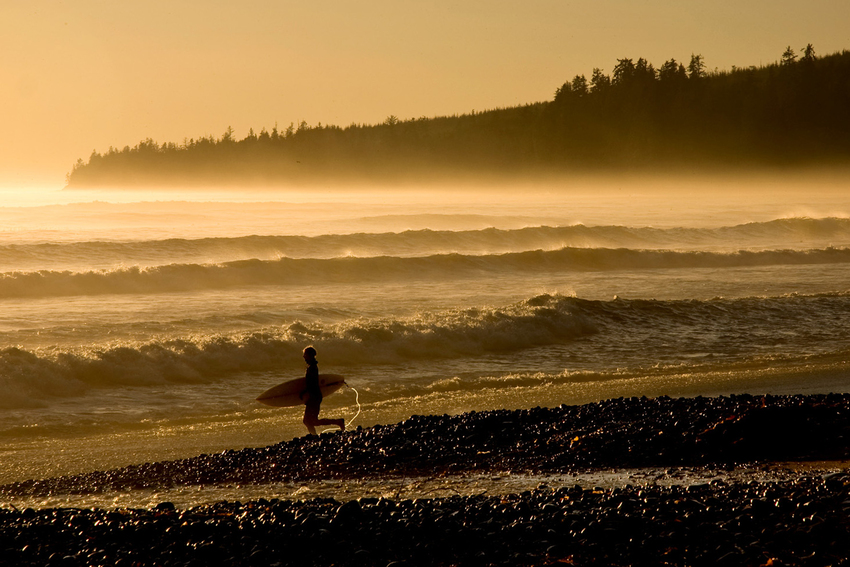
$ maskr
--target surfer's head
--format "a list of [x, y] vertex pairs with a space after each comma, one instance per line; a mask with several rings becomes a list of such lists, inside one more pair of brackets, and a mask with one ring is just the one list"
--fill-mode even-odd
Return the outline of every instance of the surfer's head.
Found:
[[314, 359], [316, 358], [317, 352], [315, 348], [311, 346], [309, 346], [303, 349], [303, 356], [305, 360], [309, 360]]

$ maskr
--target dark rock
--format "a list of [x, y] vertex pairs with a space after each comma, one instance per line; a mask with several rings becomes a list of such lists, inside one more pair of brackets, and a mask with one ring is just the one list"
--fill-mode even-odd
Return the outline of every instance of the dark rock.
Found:
[[[771, 483], [714, 481], [689, 487], [631, 486], [616, 489], [546, 488], [498, 497], [479, 496], [403, 501], [369, 498], [342, 503], [335, 500], [223, 502], [182, 510], [165, 501], [151, 510], [0, 510], [0, 565], [225, 565], [282, 564], [350, 566], [400, 564], [456, 565], [631, 564], [705, 565], [735, 564], [842, 565], [850, 555], [850, 474], [842, 473]], [[25, 481], [0, 487], [0, 494], [9, 497], [92, 492], [140, 486], [155, 488], [211, 483], [260, 483], [297, 479], [434, 476], [456, 472], [570, 472], [584, 467], [695, 466], [730, 469], [737, 463], [850, 457], [850, 394], [823, 396], [738, 396], [694, 399], [646, 398], [618, 399], [583, 406], [472, 413], [458, 416], [414, 416], [404, 422], [337, 434], [295, 439], [277, 445], [51, 479]]]

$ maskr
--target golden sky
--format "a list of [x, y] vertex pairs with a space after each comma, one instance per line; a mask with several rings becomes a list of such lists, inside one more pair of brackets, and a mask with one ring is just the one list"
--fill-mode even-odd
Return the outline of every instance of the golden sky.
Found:
[[797, 50], [811, 42], [820, 55], [850, 48], [850, 2], [846, 0], [519, 0], [334, 0], [3, 0], [0, 6], [2, 73], [0, 84], [0, 184], [36, 184], [60, 187], [74, 162], [96, 150], [133, 145], [148, 137], [163, 142], [221, 134], [231, 125], [239, 139], [249, 131], [301, 122], [330, 124], [377, 123], [394, 114], [402, 119], [457, 114], [552, 99], [555, 89], [576, 74], [590, 75], [595, 66], [609, 74], [618, 58], [645, 58], [657, 66], [672, 57], [687, 63], [692, 53], [702, 54], [709, 69], [765, 64], [777, 61], [788, 44]]

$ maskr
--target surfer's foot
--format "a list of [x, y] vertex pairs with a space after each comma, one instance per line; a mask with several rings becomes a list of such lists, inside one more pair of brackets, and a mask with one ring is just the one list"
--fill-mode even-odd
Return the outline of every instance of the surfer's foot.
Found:
[[343, 419], [338, 419], [337, 421], [337, 425], [338, 425], [341, 431], [345, 431], [345, 420]]

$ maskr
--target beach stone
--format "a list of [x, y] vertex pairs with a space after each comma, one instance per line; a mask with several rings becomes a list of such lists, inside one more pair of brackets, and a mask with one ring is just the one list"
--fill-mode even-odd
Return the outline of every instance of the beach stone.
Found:
[[[715, 480], [686, 487], [649, 485], [585, 490], [579, 486], [554, 490], [542, 485], [521, 494], [409, 500], [366, 498], [342, 502], [331, 499], [222, 502], [181, 510], [164, 501], [150, 510], [0, 510], [1, 565], [94, 564], [161, 565], [222, 564], [384, 565], [395, 562], [436, 565], [650, 564], [689, 565], [739, 564], [838, 565], [850, 555], [850, 529], [846, 520], [850, 504], [850, 475], [844, 472], [818, 477], [801, 476], [788, 482], [728, 482]], [[260, 484], [271, 479], [374, 479], [397, 483], [399, 478], [477, 471], [492, 475], [502, 471], [568, 473], [586, 467], [652, 466], [661, 468], [660, 478], [676, 479], [680, 465], [727, 470], [739, 462], [762, 463], [799, 458], [847, 458], [850, 435], [850, 395], [819, 396], [738, 396], [688, 399], [652, 398], [618, 399], [580, 406], [472, 413], [458, 416], [415, 416], [401, 423], [312, 438], [301, 438], [269, 446], [58, 478], [26, 481], [0, 487], [0, 494], [9, 497], [85, 493], [132, 486], [162, 487], [233, 482]], [[783, 431], [797, 441], [757, 444], [773, 431]], [[281, 549], [293, 549], [293, 542], [311, 542], [293, 552], [282, 561]], [[824, 436], [808, 443], [802, 439], [811, 433]]]

